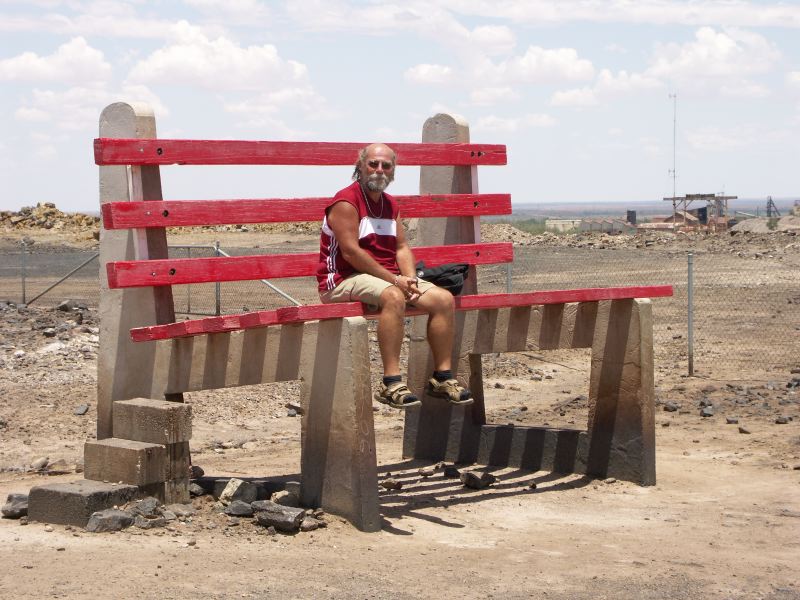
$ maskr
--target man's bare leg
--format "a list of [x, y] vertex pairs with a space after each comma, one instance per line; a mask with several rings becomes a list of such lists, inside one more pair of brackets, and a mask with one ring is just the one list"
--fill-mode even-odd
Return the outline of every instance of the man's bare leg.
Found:
[[421, 404], [418, 397], [412, 393], [402, 381], [399, 362], [404, 332], [405, 295], [398, 287], [393, 286], [385, 288], [380, 297], [381, 309], [378, 319], [378, 342], [384, 369], [383, 381], [374, 396], [376, 400], [393, 407], [403, 409]]
[[450, 370], [452, 363], [451, 359], [454, 334], [454, 300], [452, 294], [445, 290], [437, 287], [429, 290], [425, 293], [415, 302], [415, 306], [424, 309], [429, 315], [427, 326], [427, 337], [432, 353], [435, 370], [440, 371]]
[[426, 387], [427, 393], [434, 396], [446, 398], [451, 404], [468, 404], [473, 402], [471, 392], [461, 386], [451, 372], [454, 331], [454, 300], [452, 295], [446, 290], [439, 288], [433, 288], [421, 296], [415, 304], [428, 312], [427, 335], [434, 361], [434, 372]]
[[401, 290], [393, 285], [383, 291], [380, 298], [381, 304], [381, 309], [378, 321], [377, 334], [380, 353], [383, 364], [384, 376], [400, 375], [400, 355], [404, 332], [405, 299]]

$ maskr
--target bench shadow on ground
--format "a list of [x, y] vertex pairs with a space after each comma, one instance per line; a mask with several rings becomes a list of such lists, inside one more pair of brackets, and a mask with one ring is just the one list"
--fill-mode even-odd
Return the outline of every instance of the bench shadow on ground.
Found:
[[581, 488], [593, 482], [594, 478], [579, 474], [533, 471], [494, 466], [456, 465], [459, 471], [469, 470], [478, 473], [491, 473], [497, 478], [496, 482], [481, 490], [465, 487], [458, 477], [449, 478], [444, 476], [444, 468], [436, 469], [432, 475], [425, 477], [418, 471], [423, 467], [431, 467], [431, 461], [410, 460], [397, 463], [378, 465], [380, 483], [390, 478], [403, 485], [400, 490], [386, 490], [381, 486], [380, 500], [383, 531], [399, 535], [413, 535], [413, 532], [398, 526], [405, 519], [419, 519], [450, 528], [464, 528], [463, 524], [430, 514], [426, 509], [447, 508], [460, 505], [477, 504], [494, 499], [563, 491]]
[[[471, 489], [463, 485], [458, 477], [450, 478], [445, 477], [443, 468], [436, 469], [432, 475], [424, 478], [419, 472], [420, 468], [433, 466], [429, 460], [408, 460], [378, 466], [379, 483], [391, 478], [403, 485], [400, 490], [386, 490], [380, 487], [380, 509], [382, 517], [382, 530], [396, 535], [413, 535], [413, 531], [401, 527], [399, 523], [409, 519], [418, 519], [449, 528], [464, 528], [463, 524], [428, 513], [427, 509], [447, 508], [467, 504], [477, 504], [494, 499], [564, 491], [585, 487], [596, 479], [587, 476], [570, 473], [544, 472], [495, 466], [469, 465], [455, 465], [459, 470], [493, 474], [498, 480], [488, 487], [480, 490]], [[279, 476], [263, 477], [222, 475], [214, 476], [206, 475], [193, 481], [217, 497], [233, 477], [256, 484], [258, 491], [257, 500], [269, 499], [272, 493], [285, 489], [287, 482], [300, 480], [300, 473], [293, 473]]]

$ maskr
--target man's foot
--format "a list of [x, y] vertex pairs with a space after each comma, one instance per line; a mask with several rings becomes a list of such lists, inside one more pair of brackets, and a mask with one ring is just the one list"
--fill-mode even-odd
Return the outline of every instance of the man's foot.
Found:
[[394, 382], [387, 385], [381, 381], [378, 391], [374, 395], [374, 399], [379, 402], [398, 409], [404, 409], [413, 406], [417, 406], [421, 404], [417, 396], [412, 393], [403, 382]]
[[428, 382], [426, 388], [426, 393], [432, 396], [446, 399], [449, 403], [457, 405], [464, 405], [474, 403], [471, 392], [461, 386], [456, 379], [449, 379], [442, 381], [438, 381], [435, 377], [431, 377]]

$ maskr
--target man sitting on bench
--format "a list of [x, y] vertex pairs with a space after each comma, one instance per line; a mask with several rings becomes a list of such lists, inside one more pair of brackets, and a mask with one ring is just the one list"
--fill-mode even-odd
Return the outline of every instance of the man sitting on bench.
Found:
[[406, 303], [428, 312], [427, 337], [434, 360], [434, 371], [426, 386], [427, 395], [443, 398], [454, 404], [468, 404], [473, 401], [471, 393], [460, 385], [451, 373], [451, 357], [454, 333], [454, 300], [450, 292], [416, 277], [414, 256], [407, 243], [395, 200], [383, 191], [394, 179], [396, 156], [392, 149], [382, 144], [371, 144], [360, 151], [353, 175], [354, 183], [336, 193], [326, 209], [321, 231], [320, 262], [317, 272], [318, 286], [321, 300], [326, 303], [359, 301], [378, 309], [378, 342], [384, 370], [383, 380], [374, 396], [379, 402], [401, 409], [421, 404], [419, 400], [403, 382], [400, 372], [400, 356]]

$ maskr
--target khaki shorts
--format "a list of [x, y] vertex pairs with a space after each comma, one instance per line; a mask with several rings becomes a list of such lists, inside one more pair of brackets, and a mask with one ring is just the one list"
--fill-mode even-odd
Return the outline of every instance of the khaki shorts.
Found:
[[[320, 299], [325, 303], [359, 301], [373, 307], [380, 307], [380, 297], [385, 289], [393, 284], [372, 275], [361, 273], [357, 273], [344, 280], [332, 290], [320, 293]], [[436, 285], [418, 278], [416, 284], [422, 295]]]

